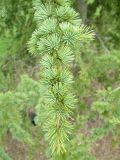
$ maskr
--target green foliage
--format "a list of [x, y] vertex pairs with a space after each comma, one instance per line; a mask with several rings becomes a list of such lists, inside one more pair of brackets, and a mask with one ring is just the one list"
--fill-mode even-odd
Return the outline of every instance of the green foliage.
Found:
[[27, 106], [30, 107], [35, 107], [37, 105], [40, 94], [40, 87], [39, 83], [31, 78], [30, 79], [27, 75], [23, 75], [21, 78], [21, 82], [18, 86], [17, 88], [17, 92], [25, 94], [26, 98], [25, 96], [25, 100], [27, 104], [26, 108]]
[[15, 1], [12, 0], [8, 1], [1, 0], [0, 5], [0, 12], [1, 10], [0, 18], [1, 22], [0, 23], [0, 32], [1, 34], [5, 33], [7, 35], [9, 33], [11, 33], [15, 35], [16, 36], [20, 36], [21, 34], [24, 30], [22, 31], [21, 29], [25, 27], [26, 25], [26, 28], [29, 22], [30, 24], [32, 11], [31, 5], [32, 7], [32, 1], [24, 0], [26, 1], [21, 0]]
[[[119, 9], [120, 2], [119, 0], [115, 0], [114, 2], [111, 0], [109, 2], [107, 1], [100, 1], [90, 0], [86, 0], [86, 1], [88, 4], [88, 16], [87, 18], [92, 22], [91, 26], [92, 25], [94, 26], [97, 33], [97, 34], [101, 36], [100, 39], [105, 43], [105, 47], [107, 47], [110, 51], [113, 47], [115, 48], [119, 48], [120, 39], [119, 28], [120, 30], [119, 22], [120, 24], [119, 18], [120, 14]], [[112, 21], [112, 26], [111, 24]]]
[[72, 76], [70, 72], [70, 65], [73, 59], [73, 52], [78, 45], [82, 41], [86, 41], [92, 39], [93, 33], [86, 27], [82, 25], [79, 27], [81, 21], [78, 15], [70, 6], [70, 1], [61, 1], [63, 0], [49, 1], [45, 1], [41, 1], [34, 3], [35, 13], [35, 19], [37, 22], [37, 28], [33, 34], [28, 44], [31, 53], [42, 56], [41, 64], [42, 68], [41, 81], [41, 98], [39, 103], [36, 108], [38, 113], [37, 120], [38, 123], [43, 116], [42, 125], [45, 132], [45, 139], [50, 143], [51, 154], [57, 156], [64, 157], [64, 153], [66, 152], [66, 145], [69, 138], [68, 136], [71, 132], [72, 127], [69, 121], [74, 105], [75, 107], [76, 100], [71, 92], [72, 92], [71, 85], [73, 83]]
[[96, 122], [99, 116], [101, 125], [96, 128], [94, 126], [91, 132], [93, 140], [94, 141], [90, 140], [89, 143], [90, 144], [99, 139], [104, 137], [111, 133], [112, 133], [115, 144], [119, 145], [119, 138], [120, 134], [119, 129], [119, 113], [120, 113], [119, 109], [120, 101], [119, 102], [120, 96], [119, 90], [120, 72], [120, 63], [119, 58], [120, 60], [119, 42], [120, 38], [119, 31], [119, 27], [118, 23], [120, 23], [118, 18], [119, 14], [118, 7], [120, 1], [117, 0], [113, 3], [112, 1], [108, 2], [104, 1], [89, 1], [88, 7], [88, 11], [87, 20], [94, 26], [96, 34], [96, 41], [92, 42], [86, 46], [81, 45], [81, 59], [79, 55], [76, 55], [76, 67], [77, 73], [75, 73], [75, 91], [79, 99], [79, 103], [80, 107], [79, 109], [83, 115], [90, 113], [90, 117], [89, 121], [92, 121], [94, 116]]
[[[15, 88], [16, 81], [16, 72], [18, 73], [17, 74], [21, 74], [21, 70], [25, 72], [26, 66], [28, 66], [32, 64], [28, 63], [29, 59], [31, 58], [28, 53], [27, 48], [27, 44], [26, 44], [34, 28], [33, 16], [32, 1], [33, 0], [24, 0], [26, 1], [20, 0], [16, 1], [12, 0], [8, 1], [1, 0], [0, 3], [0, 75], [3, 74], [0, 77], [0, 91], [7, 91], [7, 90]], [[32, 58], [32, 63], [34, 63], [33, 60]], [[24, 65], [24, 61], [26, 61], [25, 63]], [[18, 67], [15, 66], [20, 66]]]
[[0, 160], [13, 160], [4, 152], [3, 148], [0, 147]]
[[29, 143], [30, 144], [28, 145], [33, 144], [32, 138], [29, 132], [29, 130], [26, 130], [25, 125], [24, 123], [26, 122], [28, 126], [28, 124], [24, 116], [25, 115], [27, 114], [27, 109], [31, 107], [34, 107], [37, 103], [38, 99], [40, 95], [39, 93], [40, 89], [39, 87], [39, 83], [35, 81], [27, 76], [24, 75], [21, 80], [21, 82], [16, 90], [17, 91], [11, 92], [1, 93], [0, 96], [0, 124], [1, 128], [0, 135], [0, 141], [3, 139], [7, 132], [8, 131], [10, 131], [12, 134], [13, 138], [14, 138], [23, 142]]
[[120, 89], [119, 87], [115, 89], [108, 88], [107, 90], [102, 90], [98, 92], [98, 99], [97, 101], [93, 103], [93, 109], [97, 111], [104, 120], [106, 124], [107, 122], [109, 125], [109, 123], [114, 126], [115, 125], [119, 125], [120, 121], [120, 106], [119, 108], [120, 100]]
[[87, 4], [93, 4], [95, 1], [96, 0], [86, 0]]
[[[94, 29], [95, 27], [96, 37], [95, 41], [89, 42], [93, 37], [93, 32], [87, 27], [83, 25], [78, 13], [73, 9], [71, 0], [33, 0], [33, 7], [31, 0], [20, 0], [16, 1], [12, 0], [8, 1], [1, 0], [0, 3], [0, 60], [0, 122], [0, 159], [10, 159], [3, 149], [5, 146], [5, 136], [9, 130], [12, 134], [12, 137], [29, 145], [27, 160], [33, 159], [39, 147], [44, 153], [47, 147], [43, 139], [43, 134], [45, 135], [45, 139], [49, 144], [47, 155], [49, 159], [66, 160], [93, 160], [97, 159], [91, 154], [91, 149], [95, 141], [103, 138], [112, 132], [113, 136], [113, 141], [114, 145], [119, 143], [120, 132], [119, 128], [120, 118], [119, 112], [120, 96], [119, 82], [120, 78], [120, 56], [119, 45], [120, 39], [119, 28], [119, 0], [111, 1], [104, 1], [86, 0], [87, 10], [86, 24], [90, 22]], [[26, 113], [30, 108], [34, 108], [37, 114], [35, 121], [37, 125], [34, 132]], [[32, 37], [28, 43], [28, 47], [31, 54], [28, 53], [26, 43], [33, 32]], [[39, 70], [40, 66], [40, 76], [36, 82], [36, 74]], [[33, 14], [36, 22], [36, 29], [33, 33], [34, 29]], [[20, 75], [27, 73], [31, 76], [22, 75], [20, 82]], [[31, 135], [35, 134], [33, 140]], [[34, 7], [35, 14], [32, 13]], [[39, 144], [41, 139], [43, 144]], [[41, 60], [40, 64], [37, 63]], [[71, 73], [73, 70], [73, 76]]]
[[0, 41], [0, 56], [2, 59], [5, 55], [7, 51], [7, 50], [10, 46], [10, 41], [11, 43], [10, 39], [6, 38], [1, 38]]

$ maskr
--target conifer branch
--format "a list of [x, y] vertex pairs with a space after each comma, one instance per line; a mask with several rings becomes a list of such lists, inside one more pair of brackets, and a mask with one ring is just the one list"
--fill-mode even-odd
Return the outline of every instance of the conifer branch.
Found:
[[75, 49], [81, 41], [86, 41], [93, 38], [93, 33], [88, 31], [90, 30], [86, 27], [80, 26], [81, 21], [78, 14], [74, 10], [70, 5], [71, 0], [41, 0], [34, 2], [35, 15], [35, 19], [37, 23], [37, 29], [33, 34], [28, 44], [30, 52], [36, 55], [42, 55], [41, 66], [42, 66], [41, 81], [41, 95], [39, 103], [36, 108], [37, 108], [37, 119], [36, 121], [41, 123], [45, 132], [45, 138], [49, 143], [52, 154], [57, 155], [63, 155], [66, 151], [66, 144], [69, 139], [69, 135], [71, 132], [72, 127], [69, 121], [69, 118], [76, 103], [75, 97], [72, 93], [72, 89], [71, 86], [73, 82], [73, 78], [70, 69], [70, 65], [74, 58], [73, 54]]

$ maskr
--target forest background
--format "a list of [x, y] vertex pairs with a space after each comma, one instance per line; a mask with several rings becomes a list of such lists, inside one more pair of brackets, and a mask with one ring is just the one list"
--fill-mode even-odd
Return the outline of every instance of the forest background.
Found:
[[[72, 117], [70, 120], [74, 127], [72, 134], [71, 146], [67, 146], [69, 151], [66, 159], [73, 160], [120, 160], [120, 148], [119, 146], [120, 130], [119, 126], [120, 122], [120, 0], [74, 0], [72, 3], [73, 8], [80, 13], [82, 23], [88, 26], [95, 33], [94, 40], [87, 43], [79, 44], [78, 49], [75, 55], [75, 59], [71, 66], [74, 77], [73, 91], [79, 101], [74, 109]], [[45, 160], [50, 158], [50, 155], [47, 144], [44, 140], [44, 134], [39, 126], [33, 126], [30, 121], [29, 113], [29, 108], [34, 110], [38, 103], [40, 87], [39, 85], [41, 69], [41, 66], [39, 62], [40, 57], [31, 54], [28, 50], [28, 42], [36, 27], [36, 23], [34, 19], [34, 12], [32, 0], [13, 0], [7, 1], [1, 0], [0, 3], [0, 113], [0, 125], [2, 129], [0, 129], [0, 159], [3, 160], [11, 159], [15, 160], [19, 159], [20, 160]], [[19, 105], [22, 105], [22, 110], [20, 110], [22, 117], [20, 121], [17, 109]], [[27, 99], [24, 103], [20, 101], [18, 97], [22, 97], [22, 99]], [[21, 130], [19, 123], [23, 125]], [[16, 91], [16, 95], [12, 93]], [[17, 128], [15, 129], [11, 124]], [[10, 131], [7, 130], [11, 127]], [[5, 115], [2, 113], [6, 112]]]

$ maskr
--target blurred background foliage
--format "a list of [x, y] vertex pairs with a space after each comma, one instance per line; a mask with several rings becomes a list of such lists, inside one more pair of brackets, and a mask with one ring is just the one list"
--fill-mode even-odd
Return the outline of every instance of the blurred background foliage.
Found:
[[[75, 60], [72, 66], [72, 70], [74, 75], [74, 91], [78, 99], [78, 104], [74, 111], [73, 119], [71, 120], [74, 125], [74, 130], [73, 139], [71, 136], [71, 146], [67, 146], [69, 147], [68, 159], [71, 160], [75, 159], [88, 160], [94, 160], [95, 156], [91, 155], [90, 150], [96, 140], [100, 139], [110, 133], [113, 135], [112, 139], [115, 147], [119, 145], [120, 131], [119, 125], [120, 125], [120, 75], [120, 0], [111, 0], [107, 1], [101, 0], [74, 0], [72, 6], [80, 13], [83, 23], [93, 29], [95, 33], [94, 41], [86, 44], [81, 44], [77, 47], [82, 51], [75, 53]], [[27, 101], [25, 101], [24, 105], [23, 115], [25, 114], [25, 110], [30, 107], [34, 107], [37, 105], [39, 94], [39, 84], [38, 86], [40, 67], [39, 62], [36, 56], [30, 54], [27, 49], [27, 43], [31, 35], [35, 28], [34, 15], [32, 4], [32, 0], [8, 0], [10, 1], [1, 0], [0, 3], [0, 86], [1, 98], [3, 93], [6, 93], [7, 91], [20, 93], [23, 97], [22, 98], [27, 96]], [[33, 144], [29, 152], [29, 159], [35, 159], [33, 151], [40, 147], [43, 153], [45, 145], [42, 141], [39, 145], [38, 139], [43, 136], [40, 130], [35, 129], [36, 140], [36, 144]], [[23, 116], [22, 118], [24, 129], [33, 135], [33, 128], [28, 127], [28, 120]], [[24, 74], [30, 75], [28, 76], [23, 76], [22, 81], [20, 77]], [[2, 156], [3, 151], [1, 148], [0, 152]], [[41, 136], [38, 136], [38, 131]], [[5, 145], [2, 141], [3, 146]], [[118, 158], [120, 158], [120, 154]]]

